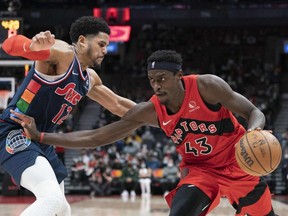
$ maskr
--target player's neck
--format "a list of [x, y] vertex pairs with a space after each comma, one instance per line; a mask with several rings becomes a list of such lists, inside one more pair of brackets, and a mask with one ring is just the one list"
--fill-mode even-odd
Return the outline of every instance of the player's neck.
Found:
[[181, 108], [184, 101], [185, 95], [185, 90], [182, 91], [178, 93], [180, 94], [175, 94], [178, 96], [173, 97], [173, 100], [169, 102], [165, 105], [167, 110], [169, 110], [169, 114], [174, 114], [178, 112]]
[[72, 47], [80, 63], [82, 71], [86, 70], [88, 67], [89, 66], [84, 63], [84, 59], [82, 58], [81, 51], [79, 51], [79, 46], [78, 48], [77, 44], [72, 44]]

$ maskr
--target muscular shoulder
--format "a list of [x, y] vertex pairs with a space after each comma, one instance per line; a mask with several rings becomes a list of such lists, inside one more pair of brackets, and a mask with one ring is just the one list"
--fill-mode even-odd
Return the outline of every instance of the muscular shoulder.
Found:
[[101, 79], [95, 70], [91, 68], [87, 68], [86, 70], [88, 74], [89, 73], [90, 78], [91, 86], [102, 85], [102, 81]]
[[64, 61], [66, 60], [71, 62], [72, 61], [74, 56], [74, 52], [72, 46], [67, 43], [67, 42], [60, 40], [56, 40], [55, 43], [51, 49], [51, 57], [50, 61], [57, 61], [59, 62], [64, 60]]
[[209, 74], [206, 74], [202, 75], [198, 75], [197, 80], [197, 84], [199, 89], [200, 88], [206, 89], [212, 86], [219, 85], [219, 83], [223, 81], [221, 78], [215, 75]]
[[223, 96], [224, 92], [226, 94], [230, 92], [232, 90], [231, 89], [227, 83], [221, 78], [217, 76], [210, 74], [207, 74], [203, 75], [199, 75], [197, 79], [197, 83], [199, 92], [203, 100], [211, 104], [216, 104], [219, 102], [218, 99]]

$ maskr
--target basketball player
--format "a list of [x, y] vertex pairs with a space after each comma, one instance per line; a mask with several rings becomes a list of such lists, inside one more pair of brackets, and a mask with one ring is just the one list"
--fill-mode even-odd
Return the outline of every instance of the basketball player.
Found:
[[148, 102], [139, 103], [124, 115], [121, 120], [96, 130], [81, 131], [64, 134], [41, 133], [36, 130], [34, 119], [17, 113], [18, 119], [12, 118], [26, 129], [26, 135], [43, 143], [59, 145], [72, 148], [95, 147], [110, 143], [127, 136], [137, 128], [145, 125], [149, 125], [162, 128], [166, 135], [170, 137], [176, 145], [177, 151], [182, 156], [182, 162], [180, 163], [181, 179], [177, 187], [165, 197], [171, 209], [170, 216], [200, 216], [207, 214], [218, 205], [221, 196], [226, 196], [235, 210], [237, 216], [242, 216], [246, 214], [252, 216], [274, 216], [269, 189], [263, 178], [251, 176], [243, 172], [236, 163], [234, 151], [236, 142], [245, 134], [246, 130], [238, 122], [232, 112], [246, 118], [248, 124], [247, 131], [263, 129], [265, 122], [265, 115], [246, 98], [232, 90], [228, 84], [219, 77], [212, 75], [193, 75], [183, 76], [182, 67], [182, 57], [174, 51], [166, 50], [161, 50], [153, 53], [148, 59], [148, 78], [155, 93]]
[[99, 69], [102, 61], [107, 52], [109, 41], [110, 29], [106, 22], [99, 18], [87, 16], [78, 19], [71, 25], [70, 34], [72, 45], [60, 40], [56, 40], [54, 35], [49, 31], [41, 32], [30, 39], [20, 35], [11, 37], [4, 41], [2, 48], [9, 54], [15, 56], [21, 56], [28, 59], [35, 60], [34, 64], [7, 108], [0, 117], [0, 164], [13, 178], [17, 184], [31, 191], [36, 197], [36, 201], [23, 212], [20, 216], [71, 216], [70, 208], [65, 198], [63, 181], [67, 174], [66, 169], [57, 156], [53, 146], [41, 145], [37, 142], [29, 140], [23, 135], [21, 126], [10, 120], [10, 109], [14, 110], [19, 113], [23, 113], [35, 117], [37, 128], [42, 131], [51, 132], [66, 119], [83, 96], [87, 95], [113, 113], [121, 117], [136, 103], [117, 95], [103, 85], [101, 80], [92, 67]]

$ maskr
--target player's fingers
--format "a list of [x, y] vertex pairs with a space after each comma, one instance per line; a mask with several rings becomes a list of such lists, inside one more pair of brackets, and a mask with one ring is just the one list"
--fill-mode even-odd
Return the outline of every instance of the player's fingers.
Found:
[[[48, 39], [49, 42], [52, 38], [53, 40], [53, 33], [52, 35], [50, 31], [46, 31], [42, 34]], [[54, 35], [54, 37], [55, 37], [55, 36]]]
[[247, 132], [251, 132], [253, 130], [259, 131], [263, 129], [259, 127], [257, 127], [253, 129], [251, 128], [247, 129]]
[[53, 33], [50, 38], [49, 37], [48, 42], [54, 44], [55, 42], [55, 35]]
[[28, 131], [24, 129], [24, 133], [25, 137], [29, 138], [30, 140], [32, 138], [28, 132], [26, 132]]
[[48, 41], [47, 33], [43, 32], [42, 32], [38, 33], [38, 34], [34, 36], [36, 42], [40, 44], [41, 45], [42, 45], [47, 41]]
[[29, 125], [34, 119], [33, 118], [21, 113], [15, 112], [14, 110], [10, 110], [11, 113], [24, 122]]
[[35, 40], [39, 45], [41, 45], [45, 42], [44, 41], [43, 37], [39, 36], [37, 36], [36, 35]]
[[[258, 127], [254, 130], [261, 131], [263, 129], [259, 127]], [[271, 130], [265, 130], [268, 132], [272, 134], [274, 132]]]
[[19, 113], [11, 109], [10, 108], [10, 113], [11, 113], [16, 116], [22, 120], [23, 120], [23, 119], [25, 115], [26, 114]]
[[43, 33], [47, 36], [49, 36], [50, 35], [51, 37], [51, 32], [48, 30], [47, 30]]
[[17, 123], [21, 125], [23, 121], [19, 119], [15, 118], [12, 116], [10, 116], [10, 119]]

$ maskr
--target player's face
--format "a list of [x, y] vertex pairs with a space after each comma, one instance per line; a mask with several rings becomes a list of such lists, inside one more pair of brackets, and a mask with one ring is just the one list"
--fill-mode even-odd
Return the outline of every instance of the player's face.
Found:
[[88, 39], [87, 54], [88, 60], [88, 64], [90, 67], [94, 67], [96, 70], [101, 68], [101, 64], [104, 58], [107, 53], [107, 47], [109, 44], [109, 35], [105, 33], [101, 32], [96, 36], [92, 37]]
[[168, 105], [172, 105], [177, 102], [178, 95], [180, 92], [179, 90], [183, 89], [180, 79], [181, 79], [181, 75], [180, 73], [174, 74], [172, 72], [165, 70], [149, 70], [148, 73], [148, 78], [150, 82], [150, 84], [153, 89], [154, 93], [159, 99], [161, 103], [161, 104]]

